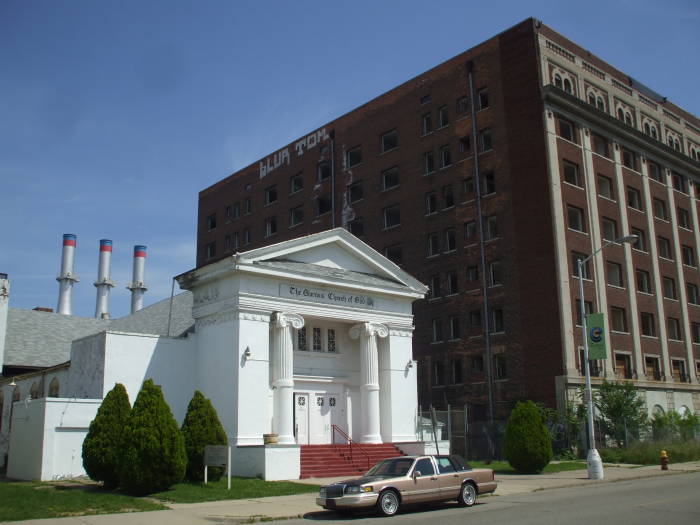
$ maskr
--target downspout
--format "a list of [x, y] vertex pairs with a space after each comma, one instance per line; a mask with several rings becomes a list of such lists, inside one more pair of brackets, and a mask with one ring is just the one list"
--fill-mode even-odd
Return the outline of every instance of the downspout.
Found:
[[330, 134], [331, 146], [331, 196], [332, 228], [335, 228], [336, 221], [335, 204], [336, 199], [335, 198], [335, 130], [331, 130]]
[[488, 282], [486, 272], [484, 224], [481, 201], [481, 188], [479, 160], [478, 154], [477, 113], [475, 101], [476, 95], [474, 85], [474, 66], [473, 61], [468, 61], [466, 65], [468, 77], [472, 123], [472, 144], [477, 214], [479, 233], [479, 247], [480, 263], [482, 271], [482, 285], [484, 318], [485, 362], [488, 396], [488, 420], [491, 428], [493, 424], [495, 409], [494, 403], [492, 363], [489, 314]]

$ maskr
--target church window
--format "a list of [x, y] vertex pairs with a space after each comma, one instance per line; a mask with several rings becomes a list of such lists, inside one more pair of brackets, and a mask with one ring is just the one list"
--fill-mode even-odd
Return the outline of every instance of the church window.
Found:
[[313, 351], [317, 352], [321, 352], [323, 350], [322, 345], [321, 328], [317, 327], [313, 327], [313, 342], [312, 340], [313, 347]]

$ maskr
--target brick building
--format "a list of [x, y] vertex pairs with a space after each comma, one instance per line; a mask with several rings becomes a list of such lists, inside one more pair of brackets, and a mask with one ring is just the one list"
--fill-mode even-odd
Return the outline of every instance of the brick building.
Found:
[[424, 405], [468, 405], [474, 419], [502, 415], [516, 399], [530, 398], [561, 406], [583, 382], [576, 262], [611, 239], [631, 233], [640, 235], [636, 246], [611, 244], [588, 262], [584, 284], [586, 307], [607, 313], [609, 358], [592, 364], [596, 380], [619, 377], [633, 380], [645, 394], [649, 410], [700, 410], [700, 273], [700, 228], [697, 199], [700, 195], [700, 120], [536, 20], [529, 19], [380, 96], [202, 191], [199, 196], [197, 262], [199, 267], [232, 254], [338, 226], [346, 228], [430, 286], [431, 296], [415, 304], [414, 356], [419, 362], [419, 401]]

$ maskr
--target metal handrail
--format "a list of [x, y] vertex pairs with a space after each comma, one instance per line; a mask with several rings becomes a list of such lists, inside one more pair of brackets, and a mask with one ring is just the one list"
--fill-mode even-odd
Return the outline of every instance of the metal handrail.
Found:
[[351, 462], [353, 459], [353, 446], [357, 448], [366, 458], [367, 462], [367, 468], [371, 467], [371, 459], [369, 455], [360, 445], [353, 441], [348, 434], [335, 424], [331, 424], [332, 432], [332, 442], [335, 446], [335, 433], [338, 432], [342, 437], [346, 439], [350, 447], [350, 456]]

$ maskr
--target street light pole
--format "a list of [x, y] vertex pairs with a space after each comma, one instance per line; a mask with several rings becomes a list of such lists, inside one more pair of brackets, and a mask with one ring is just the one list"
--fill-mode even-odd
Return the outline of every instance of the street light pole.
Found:
[[584, 353], [585, 387], [585, 400], [587, 408], [588, 451], [587, 456], [588, 478], [595, 480], [604, 479], [603, 464], [595, 445], [592, 388], [591, 384], [588, 339], [583, 281], [583, 268], [588, 260], [612, 243], [634, 243], [638, 239], [637, 235], [628, 235], [605, 243], [587, 257], [578, 260], [579, 295]]

